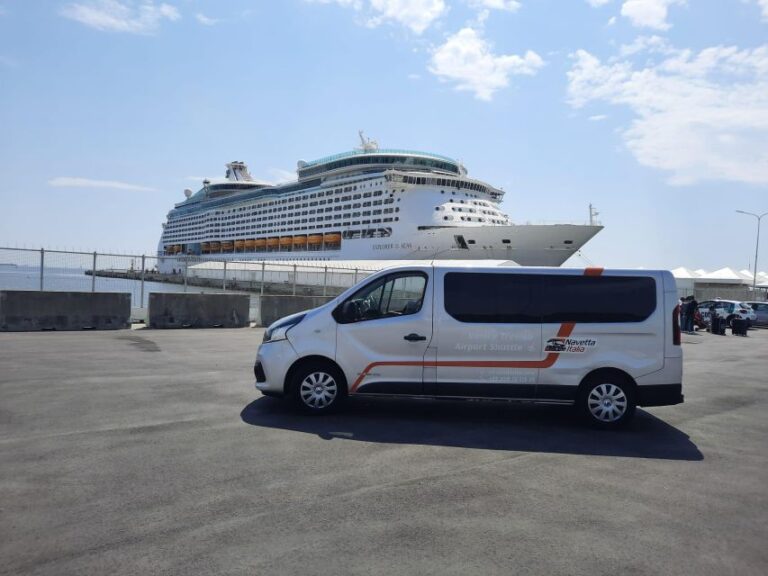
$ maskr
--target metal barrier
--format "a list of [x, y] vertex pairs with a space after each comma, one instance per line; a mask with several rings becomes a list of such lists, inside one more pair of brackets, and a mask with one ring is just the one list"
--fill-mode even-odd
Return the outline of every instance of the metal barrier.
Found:
[[159, 270], [160, 259], [156, 256], [0, 247], [0, 289], [19, 290], [94, 292], [127, 292], [131, 295], [134, 308], [144, 309], [148, 306], [149, 292], [242, 292], [263, 295], [334, 296], [383, 267], [381, 262], [330, 265], [326, 262], [256, 261], [213, 260], [183, 255], [173, 256], [173, 265], [167, 273]]

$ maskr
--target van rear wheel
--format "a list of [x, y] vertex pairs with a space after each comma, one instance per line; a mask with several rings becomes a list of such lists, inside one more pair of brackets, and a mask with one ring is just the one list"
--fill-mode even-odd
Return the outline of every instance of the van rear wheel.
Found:
[[579, 408], [586, 419], [594, 426], [605, 429], [612, 429], [619, 428], [627, 424], [634, 415], [636, 407], [634, 390], [633, 386], [622, 379], [606, 378], [600, 378], [585, 384], [582, 388], [579, 398]]

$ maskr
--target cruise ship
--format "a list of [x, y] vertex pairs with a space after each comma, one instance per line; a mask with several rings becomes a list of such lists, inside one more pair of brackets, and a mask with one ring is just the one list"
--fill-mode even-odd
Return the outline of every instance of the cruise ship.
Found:
[[596, 224], [515, 225], [499, 208], [505, 192], [470, 176], [464, 166], [454, 159], [433, 153], [383, 148], [361, 134], [360, 148], [308, 162], [298, 161], [296, 182], [273, 184], [254, 180], [243, 162], [230, 162], [224, 180], [204, 180], [199, 191], [184, 190], [186, 198], [169, 212], [158, 247], [161, 270], [177, 265], [180, 256], [191, 255], [210, 260], [320, 260], [497, 259], [512, 260], [521, 265], [560, 266], [603, 227]]

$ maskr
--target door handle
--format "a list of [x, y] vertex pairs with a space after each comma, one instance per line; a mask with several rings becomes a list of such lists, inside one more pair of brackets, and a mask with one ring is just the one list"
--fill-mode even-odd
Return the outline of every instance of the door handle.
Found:
[[415, 333], [412, 333], [405, 336], [404, 335], [404, 340], [411, 341], [411, 342], [420, 341], [424, 341], [427, 339], [426, 336], [419, 335]]

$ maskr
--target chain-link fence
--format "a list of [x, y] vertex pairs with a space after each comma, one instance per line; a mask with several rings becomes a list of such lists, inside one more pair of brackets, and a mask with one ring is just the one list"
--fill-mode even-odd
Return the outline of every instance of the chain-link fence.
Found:
[[234, 291], [256, 294], [334, 296], [381, 268], [386, 263], [378, 262], [330, 265], [326, 262], [244, 261], [204, 260], [198, 257], [181, 255], [163, 259], [161, 272], [161, 261], [154, 256], [24, 249], [0, 247], [0, 289], [16, 290], [116, 292], [127, 292], [131, 294], [134, 308], [147, 308], [149, 292], [211, 292]]

